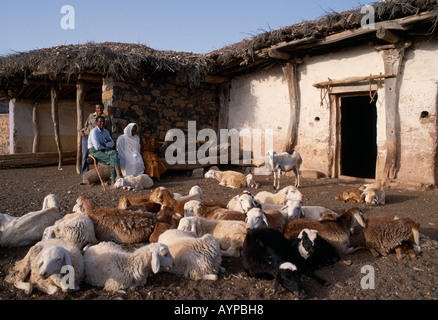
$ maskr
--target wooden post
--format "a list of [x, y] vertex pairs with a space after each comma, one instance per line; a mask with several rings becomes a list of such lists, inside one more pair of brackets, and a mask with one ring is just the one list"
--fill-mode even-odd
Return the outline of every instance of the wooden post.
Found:
[[[230, 91], [229, 87], [229, 83], [228, 82], [226, 83], [220, 84], [218, 90], [219, 107], [218, 124], [218, 132], [220, 132], [220, 129], [228, 129], [228, 123], [229, 103]], [[226, 142], [228, 141], [220, 141], [220, 143]]]
[[54, 131], [55, 141], [58, 151], [58, 170], [62, 170], [62, 147], [59, 134], [59, 125], [58, 106], [59, 90], [55, 84], [54, 83], [51, 87], [51, 109], [52, 119], [54, 127]]
[[38, 152], [39, 134], [39, 132], [37, 122], [38, 118], [37, 116], [37, 112], [38, 102], [35, 102], [32, 107], [32, 122], [34, 135], [32, 149], [32, 153], [34, 153]]
[[401, 76], [400, 72], [404, 55], [404, 48], [391, 48], [382, 51], [385, 73], [392, 73], [397, 76], [394, 78], [387, 78], [385, 81], [385, 107], [386, 129], [386, 158], [384, 163], [383, 176], [383, 180], [396, 178], [397, 170], [397, 157], [400, 151], [399, 148], [399, 134], [400, 124], [398, 104], [399, 104], [399, 96]]
[[76, 98], [77, 123], [77, 151], [76, 166], [76, 170], [77, 174], [81, 174], [82, 170], [82, 137], [80, 133], [83, 126], [84, 118], [83, 113], [84, 109], [85, 93], [86, 93], [85, 88], [85, 81], [78, 81], [76, 85], [77, 89]]
[[285, 151], [289, 152], [293, 151], [296, 145], [296, 140], [298, 133], [298, 129], [300, 109], [300, 103], [298, 79], [298, 63], [287, 63], [282, 68], [286, 78], [288, 87], [290, 106], [290, 119], [287, 134], [287, 139], [285, 145]]

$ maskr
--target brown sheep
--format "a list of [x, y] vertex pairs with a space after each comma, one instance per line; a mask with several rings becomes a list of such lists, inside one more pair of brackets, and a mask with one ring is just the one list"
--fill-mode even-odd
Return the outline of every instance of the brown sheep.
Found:
[[363, 190], [354, 188], [353, 189], [349, 189], [342, 192], [335, 197], [336, 200], [346, 203], [346, 202], [355, 203], [362, 203], [364, 202], [364, 198], [362, 195]]
[[326, 240], [329, 244], [333, 246], [339, 255], [350, 253], [356, 250], [350, 246], [350, 230], [358, 224], [363, 227], [365, 227], [365, 223], [363, 219], [361, 211], [357, 208], [350, 208], [342, 215], [336, 218], [325, 219], [320, 221], [304, 219], [298, 219], [290, 221], [286, 224], [284, 233], [286, 238], [290, 239], [294, 236], [298, 235], [305, 228], [316, 230], [320, 236]]
[[76, 212], [81, 212], [87, 214], [93, 222], [95, 229], [95, 233], [97, 238], [102, 241], [113, 241], [117, 243], [138, 243], [148, 241], [149, 237], [152, 232], [155, 225], [159, 218], [157, 215], [149, 212], [122, 210], [115, 208], [106, 208], [100, 207], [88, 196], [82, 196], [77, 199], [77, 203], [73, 209]]
[[153, 243], [158, 241], [159, 236], [166, 231], [170, 229], [177, 229], [179, 221], [182, 217], [182, 215], [175, 213], [173, 207], [171, 206], [164, 205], [158, 214], [159, 219], [155, 225], [154, 230], [149, 238], [149, 242]]
[[[183, 215], [184, 213], [184, 204], [193, 199], [178, 200], [174, 199], [174, 195], [169, 190], [158, 187], [152, 192], [149, 199], [162, 205], [171, 205], [174, 209], [176, 213]], [[224, 208], [227, 207], [223, 204], [218, 202], [213, 201], [199, 200], [202, 203], [207, 206], [216, 206]]]
[[118, 205], [118, 209], [141, 210], [154, 213], [158, 213], [161, 209], [161, 204], [149, 200], [150, 194], [146, 194], [144, 195], [124, 195], [120, 197]]
[[[397, 259], [402, 261], [403, 257], [402, 252], [403, 248], [411, 244], [418, 246], [419, 244], [419, 224], [409, 218], [398, 218], [391, 215], [375, 217], [368, 217], [364, 231], [367, 249], [371, 252], [374, 257], [387, 256], [391, 251], [395, 250]], [[408, 251], [408, 252], [412, 258], [412, 251]]]
[[240, 212], [227, 209], [220, 207], [209, 207], [197, 200], [192, 200], [185, 203], [184, 208], [184, 216], [195, 216], [202, 217], [208, 220], [232, 220], [245, 221], [246, 215]]

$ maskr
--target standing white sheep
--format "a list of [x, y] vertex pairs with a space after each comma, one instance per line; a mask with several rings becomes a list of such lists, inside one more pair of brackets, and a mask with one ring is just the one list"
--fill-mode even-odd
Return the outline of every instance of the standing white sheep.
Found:
[[[15, 266], [10, 270], [9, 274], [5, 279], [5, 281], [12, 284], [17, 288], [25, 291], [26, 294], [30, 294], [34, 287], [48, 294], [56, 293], [60, 289], [65, 292], [79, 289], [79, 285], [84, 278], [84, 260], [82, 254], [76, 246], [61, 239], [50, 239], [40, 241], [31, 248], [23, 259], [16, 262]], [[69, 266], [72, 268], [65, 268], [64, 266]], [[66, 272], [65, 276], [61, 275]]]
[[294, 171], [296, 177], [295, 186], [299, 188], [300, 182], [300, 167], [302, 163], [302, 159], [300, 155], [297, 151], [293, 151], [292, 154], [285, 152], [278, 154], [274, 150], [269, 150], [266, 155], [265, 160], [266, 166], [268, 170], [272, 171], [274, 175], [273, 187], [278, 190], [280, 187], [280, 176], [282, 172]]
[[127, 252], [119, 245], [112, 242], [102, 242], [87, 249], [84, 254], [86, 275], [86, 282], [94, 286], [103, 287], [105, 290], [114, 292], [123, 289], [131, 289], [144, 286], [150, 273], [158, 273], [160, 268], [169, 269], [174, 262], [167, 246], [159, 243], [153, 243], [139, 248], [132, 252]]

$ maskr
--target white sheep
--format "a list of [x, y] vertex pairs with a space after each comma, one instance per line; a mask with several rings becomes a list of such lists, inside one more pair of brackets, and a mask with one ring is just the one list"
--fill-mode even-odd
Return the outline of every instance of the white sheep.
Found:
[[239, 257], [246, 234], [246, 223], [242, 221], [222, 220], [209, 220], [199, 217], [185, 217], [180, 220], [178, 228], [180, 230], [189, 231], [195, 233], [198, 238], [208, 233], [213, 235], [219, 242], [222, 255], [229, 256]]
[[5, 279], [5, 281], [12, 284], [17, 288], [25, 291], [26, 294], [30, 294], [34, 287], [48, 294], [56, 293], [60, 289], [65, 292], [79, 289], [79, 285], [84, 278], [84, 260], [82, 254], [76, 246], [61, 239], [49, 239], [40, 241], [31, 248], [23, 259], [16, 262], [15, 266], [11, 269], [9, 274]]
[[256, 189], [260, 187], [260, 184], [255, 181], [253, 175], [251, 174], [247, 174], [246, 179], [247, 187], [251, 188], [255, 188]]
[[304, 219], [315, 220], [320, 221], [325, 213], [330, 213], [333, 218], [339, 217], [339, 214], [328, 208], [320, 206], [302, 206], [302, 201], [296, 200], [288, 200], [287, 205], [288, 216], [289, 220], [300, 219]]
[[152, 187], [153, 185], [153, 180], [146, 174], [142, 174], [137, 176], [131, 176], [133, 175], [123, 177], [116, 180], [114, 184], [114, 188], [119, 188], [137, 191], [147, 189]]
[[247, 181], [249, 181], [252, 186], [255, 187], [255, 183], [252, 183], [253, 179], [252, 174], [249, 178], [243, 174], [239, 172], [233, 171], [223, 171], [211, 169], [204, 175], [204, 178], [213, 178], [219, 181], [219, 185], [226, 187], [234, 188], [235, 189], [244, 188], [248, 186]]
[[2, 218], [0, 220], [4, 223], [8, 223], [0, 228], [1, 233], [0, 236], [0, 247], [16, 247], [23, 246], [35, 243], [41, 239], [44, 231], [47, 227], [53, 225], [55, 221], [62, 218], [62, 216], [59, 211], [59, 199], [55, 194], [50, 194], [44, 198], [43, 209], [38, 211], [28, 213], [20, 217], [13, 217], [5, 214], [1, 214]]
[[374, 182], [376, 183], [361, 186], [361, 189], [363, 189], [361, 196], [361, 199], [365, 201], [365, 203], [375, 205], [385, 204], [385, 193], [383, 187], [382, 187], [380, 182]]
[[254, 197], [257, 202], [262, 203], [272, 204], [285, 205], [288, 200], [298, 200], [303, 201], [303, 194], [299, 191], [297, 187], [291, 185], [286, 187], [285, 187], [280, 190], [276, 193], [272, 193], [267, 191], [262, 191], [256, 194]]
[[284, 228], [286, 224], [287, 220], [284, 215], [280, 212], [276, 210], [263, 211], [258, 208], [253, 208], [247, 212], [246, 225], [248, 229], [267, 227], [273, 229], [283, 232]]
[[227, 205], [227, 209], [244, 213], [248, 212], [251, 209], [259, 206], [256, 201], [253, 194], [250, 192], [246, 190], [244, 190], [239, 194], [235, 196], [229, 201]]
[[171, 229], [160, 235], [158, 242], [167, 245], [174, 260], [174, 265], [169, 272], [195, 280], [218, 280], [218, 273], [226, 271], [221, 266], [222, 259], [219, 242], [210, 234], [206, 234], [200, 238], [196, 238], [193, 233], [175, 229]]
[[147, 245], [141, 247], [132, 252], [127, 252], [119, 245], [112, 242], [102, 242], [87, 249], [84, 254], [86, 275], [86, 282], [94, 286], [103, 287], [105, 290], [114, 292], [123, 289], [131, 289], [144, 286], [150, 273], [158, 273], [160, 268], [169, 269], [173, 263], [172, 257], [166, 245], [158, 243], [154, 243]]
[[274, 150], [269, 150], [266, 155], [265, 160], [266, 166], [264, 166], [274, 173], [274, 178], [273, 187], [278, 190], [280, 186], [280, 176], [282, 172], [294, 171], [296, 177], [295, 186], [299, 188], [300, 182], [300, 167], [302, 163], [302, 159], [300, 155], [297, 151], [293, 151], [292, 154], [285, 152], [278, 154]]
[[188, 195], [184, 196], [178, 193], [174, 193], [174, 199], [179, 201], [182, 200], [190, 199], [197, 200], [204, 200], [204, 197], [202, 189], [197, 185], [194, 185], [190, 190]]
[[59, 238], [76, 245], [81, 250], [85, 245], [89, 243], [93, 244], [97, 244], [98, 240], [96, 239], [94, 227], [92, 220], [85, 214], [79, 213], [73, 213], [65, 215], [62, 219], [56, 221], [54, 225], [46, 228], [41, 239]]

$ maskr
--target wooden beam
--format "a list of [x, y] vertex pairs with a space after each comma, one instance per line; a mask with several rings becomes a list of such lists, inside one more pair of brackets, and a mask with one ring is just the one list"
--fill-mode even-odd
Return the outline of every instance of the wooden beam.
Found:
[[77, 89], [76, 98], [77, 123], [77, 151], [76, 166], [76, 170], [77, 174], [81, 174], [82, 170], [82, 137], [80, 133], [83, 126], [84, 120], [84, 114], [83, 116], [84, 109], [85, 93], [86, 95], [85, 86], [85, 82], [79, 80], [76, 85]]
[[[218, 132], [220, 132], [220, 129], [228, 129], [229, 104], [230, 94], [230, 87], [228, 83], [224, 84], [221, 84], [218, 89], [219, 108], [218, 123]], [[228, 141], [220, 141], [220, 143], [223, 143]]]
[[36, 153], [38, 150], [39, 137], [38, 120], [37, 112], [38, 106], [38, 102], [35, 102], [32, 107], [32, 123], [34, 135], [33, 139], [32, 152], [32, 153]]
[[51, 112], [54, 129], [55, 142], [57, 147], [58, 153], [58, 170], [62, 170], [62, 147], [59, 134], [59, 126], [58, 105], [59, 91], [57, 87], [58, 86], [52, 85], [51, 88]]
[[287, 63], [282, 68], [285, 75], [288, 87], [290, 107], [290, 116], [288, 129], [287, 136], [286, 134], [287, 139], [285, 145], [285, 151], [290, 152], [294, 150], [296, 143], [296, 139], [298, 134], [298, 130], [300, 107], [299, 89], [298, 78], [298, 64]]
[[314, 87], [319, 88], [323, 88], [329, 86], [343, 85], [355, 83], [370, 80], [389, 78], [394, 77], [394, 73], [387, 73], [383, 74], [377, 75], [372, 75], [360, 77], [346, 78], [348, 79], [338, 80], [330, 80], [314, 84], [313, 85]]
[[380, 39], [388, 42], [394, 44], [400, 42], [401, 38], [397, 35], [389, 30], [381, 26], [376, 32], [376, 37]]
[[208, 83], [215, 84], [229, 83], [230, 79], [228, 77], [222, 76], [216, 76], [208, 75], [204, 80], [204, 82]]
[[274, 59], [284, 60], [288, 60], [291, 59], [292, 55], [292, 54], [285, 52], [283, 52], [277, 49], [269, 49], [268, 52], [268, 56]]

